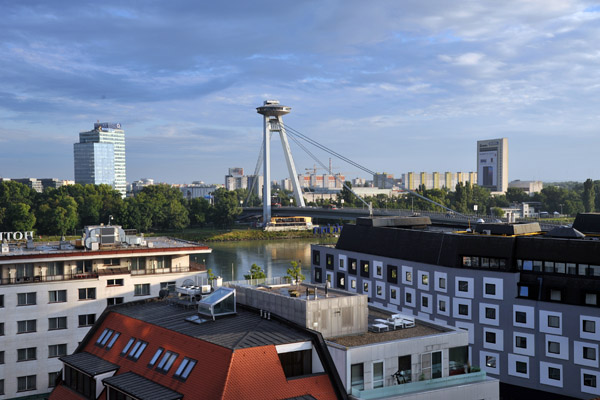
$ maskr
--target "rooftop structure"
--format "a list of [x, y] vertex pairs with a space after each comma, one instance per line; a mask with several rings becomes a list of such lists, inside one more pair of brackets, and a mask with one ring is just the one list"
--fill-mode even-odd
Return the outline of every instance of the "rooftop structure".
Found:
[[312, 245], [312, 278], [316, 284], [328, 282], [333, 287], [367, 295], [370, 305], [414, 317], [418, 320], [464, 329], [469, 335], [469, 363], [501, 381], [501, 391], [507, 399], [530, 399], [536, 396], [547, 399], [586, 398], [600, 395], [598, 345], [600, 338], [599, 296], [600, 292], [600, 214], [579, 214], [573, 227], [542, 232], [538, 224], [477, 224], [471, 232], [441, 232], [418, 227], [410, 221], [402, 223], [393, 219], [358, 219], [356, 225], [345, 225], [336, 246]]
[[191, 263], [189, 254], [208, 253], [211, 249], [201, 244], [169, 238], [138, 236], [125, 231], [118, 226], [101, 226], [86, 227], [83, 238], [74, 241], [32, 242], [32, 232], [2, 232], [4, 242], [0, 248], [0, 358], [4, 365], [0, 365], [0, 379], [5, 397], [10, 398], [45, 394], [51, 391], [56, 377], [62, 366], [58, 357], [72, 353], [107, 306], [158, 296], [161, 290], [170, 291], [185, 283], [201, 284], [207, 278], [202, 266]]

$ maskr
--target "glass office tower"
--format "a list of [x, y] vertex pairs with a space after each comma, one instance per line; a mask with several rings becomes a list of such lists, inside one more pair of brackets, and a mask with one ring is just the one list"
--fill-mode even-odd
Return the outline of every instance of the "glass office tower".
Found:
[[107, 184], [111, 185], [122, 194], [123, 198], [126, 193], [126, 174], [125, 141], [124, 133], [119, 123], [95, 123], [93, 131], [83, 132], [80, 133], [80, 142], [74, 144], [75, 183], [88, 184]]

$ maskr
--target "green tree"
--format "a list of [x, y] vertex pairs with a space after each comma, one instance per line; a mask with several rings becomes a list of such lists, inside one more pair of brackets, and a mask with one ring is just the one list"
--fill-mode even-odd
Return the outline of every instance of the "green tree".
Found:
[[9, 206], [6, 214], [9, 227], [10, 225], [10, 230], [15, 231], [31, 231], [35, 227], [36, 219], [33, 211], [29, 205], [22, 203], [17, 203]]
[[38, 229], [41, 233], [57, 235], [64, 235], [72, 231], [76, 228], [78, 219], [77, 208], [77, 204], [71, 196], [63, 195], [57, 193], [47, 202], [40, 206], [37, 213]]
[[523, 190], [519, 188], [510, 188], [510, 186], [507, 190], [506, 195], [506, 199], [507, 199], [509, 203], [521, 203], [526, 202], [531, 200], [530, 196]]
[[214, 206], [211, 218], [216, 225], [228, 226], [232, 225], [236, 218], [242, 211], [238, 201], [236, 193], [232, 191], [229, 191], [223, 188], [219, 188], [213, 193], [214, 199]]
[[502, 218], [504, 216], [504, 212], [502, 208], [496, 207], [492, 207], [491, 210], [493, 216], [498, 218]]
[[188, 208], [188, 213], [191, 225], [196, 226], [204, 226], [207, 222], [211, 207], [209, 202], [203, 198], [196, 198], [189, 200], [187, 204]]
[[596, 199], [595, 191], [595, 187], [594, 183], [591, 179], [587, 179], [584, 183], [584, 189], [582, 199], [585, 212], [593, 212], [595, 209], [595, 197]]
[[356, 197], [355, 196], [350, 189], [352, 188], [352, 186], [351, 182], [347, 181], [345, 181], [343, 187], [341, 191], [338, 195], [338, 205], [342, 206], [341, 200], [345, 200], [343, 206], [346, 207], [353, 207], [355, 204]]
[[246, 279], [265, 279], [266, 275], [261, 267], [254, 263], [253, 262], [250, 269], [249, 274], [245, 274], [244, 277]]
[[299, 284], [299, 281], [304, 281], [306, 277], [302, 274], [301, 270], [301, 266], [298, 262], [294, 261], [290, 261], [290, 266], [286, 271], [287, 273], [286, 277], [291, 280], [295, 280], [296, 282], [296, 286], [300, 285]]

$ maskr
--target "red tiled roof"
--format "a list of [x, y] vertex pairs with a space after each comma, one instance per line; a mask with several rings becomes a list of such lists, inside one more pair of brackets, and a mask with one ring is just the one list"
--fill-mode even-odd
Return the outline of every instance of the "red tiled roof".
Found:
[[236, 350], [234, 353], [222, 399], [226, 400], [243, 399], [281, 399], [309, 394], [320, 400], [333, 400], [337, 398], [329, 376], [325, 374], [315, 375], [303, 378], [286, 379], [274, 345]]
[[[333, 383], [327, 373], [300, 378], [286, 379], [274, 345], [232, 350], [209, 342], [164, 328], [114, 312], [109, 312], [99, 327], [80, 351], [88, 352], [120, 366], [116, 374], [122, 374], [131, 371], [184, 395], [184, 399], [218, 399], [222, 400], [237, 399], [279, 399], [305, 395], [309, 394], [320, 400], [336, 399]], [[162, 373], [148, 367], [149, 362], [159, 347], [179, 355], [167, 374]], [[136, 362], [119, 355], [131, 336], [150, 343]], [[95, 345], [96, 341], [106, 327], [122, 333], [110, 351]], [[177, 379], [172, 376], [185, 356], [199, 361], [185, 382]], [[83, 398], [67, 388], [59, 386], [52, 392], [51, 400], [79, 400]]]

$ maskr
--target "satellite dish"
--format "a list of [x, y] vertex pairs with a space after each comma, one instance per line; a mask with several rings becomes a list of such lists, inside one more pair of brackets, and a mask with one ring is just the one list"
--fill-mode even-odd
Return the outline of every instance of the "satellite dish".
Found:
[[169, 292], [167, 289], [161, 289], [159, 292], [159, 298], [162, 299], [166, 298], [168, 296]]
[[183, 282], [182, 286], [194, 286], [195, 284], [195, 282], [191, 279], [187, 279]]

